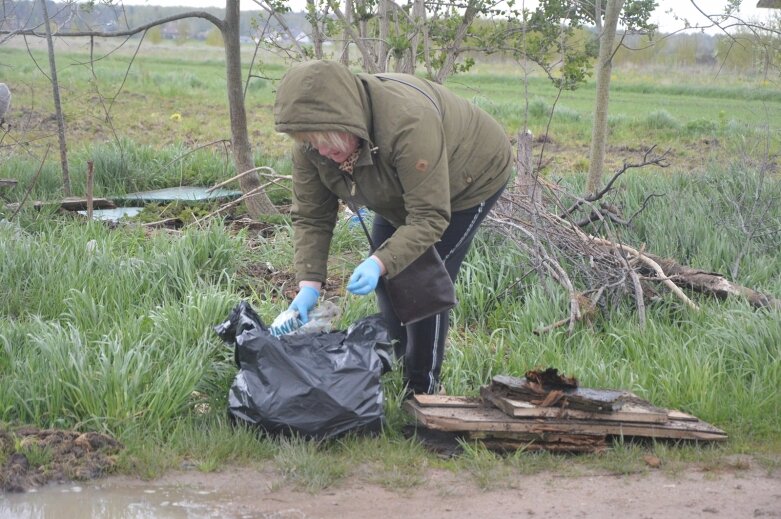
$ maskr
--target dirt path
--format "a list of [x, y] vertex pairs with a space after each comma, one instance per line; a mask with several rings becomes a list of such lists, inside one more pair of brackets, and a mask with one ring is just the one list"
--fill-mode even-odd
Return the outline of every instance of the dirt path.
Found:
[[781, 474], [770, 474], [756, 466], [745, 470], [706, 472], [691, 468], [672, 475], [655, 469], [644, 474], [624, 475], [594, 474], [576, 477], [553, 473], [512, 476], [499, 482], [497, 490], [480, 490], [468, 475], [458, 475], [444, 470], [430, 470], [424, 484], [414, 488], [396, 491], [353, 477], [332, 488], [313, 494], [297, 490], [279, 481], [279, 475], [270, 470], [236, 469], [210, 474], [193, 471], [173, 473], [151, 482], [121, 477], [113, 477], [78, 487], [70, 485], [49, 486], [32, 494], [17, 494], [0, 497], [0, 518], [98, 517], [105, 519], [130, 517], [181, 518], [189, 519], [210, 517], [295, 519], [409, 518], [575, 518], [667, 519], [672, 518], [781, 518]]
[[691, 470], [672, 476], [658, 471], [637, 475], [597, 475], [570, 477], [553, 474], [521, 475], [500, 483], [501, 489], [485, 491], [478, 489], [472, 480], [444, 471], [431, 471], [425, 485], [409, 490], [394, 491], [353, 479], [316, 495], [295, 491], [288, 488], [270, 489], [264, 473], [244, 470], [213, 475], [182, 473], [165, 477], [155, 484], [184, 485], [230, 495], [237, 517], [349, 518], [394, 517], [459, 518], [463, 517], [594, 518], [619, 517], [629, 519], [703, 517], [745, 518], [752, 517], [781, 517], [781, 475], [769, 475], [758, 468], [717, 474]]

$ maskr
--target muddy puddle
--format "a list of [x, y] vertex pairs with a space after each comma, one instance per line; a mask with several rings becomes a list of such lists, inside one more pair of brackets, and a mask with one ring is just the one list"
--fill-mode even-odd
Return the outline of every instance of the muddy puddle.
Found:
[[[232, 496], [214, 491], [184, 486], [163, 487], [150, 484], [119, 482], [93, 482], [81, 484], [50, 485], [23, 493], [12, 493], [0, 494], [0, 519], [99, 519], [196, 519], [215, 518], [238, 519], [246, 517], [259, 517], [256, 515], [245, 515], [233, 508], [231, 502]], [[276, 515], [260, 517], [281, 517]]]

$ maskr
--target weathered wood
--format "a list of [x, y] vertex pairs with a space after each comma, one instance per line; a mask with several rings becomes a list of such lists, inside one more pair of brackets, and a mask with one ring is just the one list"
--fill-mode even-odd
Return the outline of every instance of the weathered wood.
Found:
[[523, 401], [512, 399], [492, 391], [489, 387], [482, 387], [481, 396], [508, 415], [517, 418], [548, 418], [624, 422], [653, 423], [665, 423], [669, 420], [667, 411], [653, 407], [649, 408], [636, 404], [627, 404], [617, 411], [606, 413], [596, 413], [560, 407], [542, 407]]
[[[59, 201], [45, 202], [37, 201], [32, 204], [36, 209], [40, 209], [46, 207], [58, 206], [62, 209], [70, 211], [88, 210], [88, 201], [86, 198], [72, 197], [67, 197]], [[108, 209], [115, 208], [116, 206], [113, 201], [103, 198], [93, 198], [92, 203], [93, 209]]]
[[18, 183], [18, 181], [14, 179], [0, 179], [0, 189], [5, 188], [11, 188], [15, 187]]
[[[87, 210], [88, 200], [84, 198], [67, 197], [59, 201], [38, 201], [32, 202], [33, 207], [38, 210], [45, 208], [57, 207], [64, 210], [73, 211]], [[102, 198], [93, 198], [93, 209], [112, 209], [117, 207], [112, 200]], [[15, 203], [5, 205], [8, 210], [18, 210], [20, 204]]]
[[578, 435], [556, 434], [512, 433], [472, 431], [464, 432], [457, 432], [437, 430], [424, 427], [419, 426], [404, 426], [403, 431], [404, 437], [417, 439], [429, 450], [444, 456], [449, 457], [463, 452], [463, 442], [479, 442], [490, 450], [505, 453], [519, 450], [528, 451], [536, 451], [545, 450], [550, 452], [569, 453], [592, 453], [605, 451], [607, 447], [607, 440], [606, 435]]
[[667, 410], [669, 420], [688, 421], [698, 421], [699, 419], [693, 415], [687, 414], [678, 410]]
[[483, 406], [481, 399], [474, 397], [455, 396], [443, 395], [437, 395], [419, 394], [412, 397], [421, 407], [433, 406], [448, 407], [478, 407]]
[[467, 433], [467, 439], [473, 441], [479, 441], [491, 450], [504, 451], [504, 452], [517, 450], [536, 451], [543, 450], [551, 452], [576, 453], [588, 453], [601, 452], [607, 449], [607, 436], [603, 434], [580, 434], [576, 435], [564, 434], [548, 434], [542, 435], [532, 434], [524, 436], [512, 433], [490, 432], [475, 431]]
[[674, 260], [646, 254], [661, 266], [664, 272], [676, 285], [713, 296], [719, 299], [725, 299], [731, 296], [744, 297], [754, 308], [766, 308], [781, 309], [781, 300], [735, 283], [728, 280], [721, 274], [699, 270], [679, 264]]
[[[571, 389], [553, 390], [544, 388], [528, 379], [504, 375], [498, 375], [493, 378], [490, 390], [516, 400], [527, 401], [539, 406], [548, 407], [554, 406], [563, 407], [589, 412], [599, 412], [606, 413], [619, 411], [626, 404], [642, 402], [636, 395], [626, 391], [607, 390], [575, 387]], [[649, 402], [647, 407], [652, 407]]]
[[663, 424], [651, 424], [561, 419], [523, 419], [510, 417], [499, 409], [486, 407], [463, 408], [453, 407], [421, 407], [411, 400], [404, 402], [404, 409], [415, 417], [418, 422], [424, 426], [433, 429], [451, 431], [501, 431], [511, 433], [529, 433], [546, 434], [555, 433], [578, 434], [603, 434], [614, 436], [680, 439], [707, 441], [721, 441], [727, 438], [725, 432], [702, 421], [687, 421], [671, 420]]

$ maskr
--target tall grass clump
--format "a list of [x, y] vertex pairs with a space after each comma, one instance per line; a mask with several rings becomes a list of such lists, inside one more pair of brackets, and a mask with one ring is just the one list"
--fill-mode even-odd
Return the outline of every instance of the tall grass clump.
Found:
[[[94, 196], [109, 198], [135, 192], [182, 185], [211, 186], [234, 175], [234, 167], [231, 159], [223, 148], [215, 146], [193, 152], [180, 145], [157, 148], [125, 139], [95, 145], [87, 150], [78, 150], [70, 154], [70, 174], [72, 193], [77, 196], [84, 196], [86, 192], [87, 161], [93, 161], [94, 175]], [[36, 175], [40, 165], [28, 157], [16, 156], [0, 164], [0, 176], [4, 178], [15, 178], [20, 186], [7, 194], [12, 201], [19, 202], [25, 196], [28, 186], [32, 186], [27, 200], [56, 200], [62, 197], [62, 179], [60, 166], [49, 160]], [[290, 192], [282, 188], [277, 188], [280, 198]]]
[[637, 122], [638, 126], [653, 130], [676, 130], [681, 127], [681, 123], [671, 114], [667, 111], [662, 109], [663, 110], [657, 110], [652, 112]]
[[0, 228], [0, 241], [8, 245], [0, 248], [0, 347], [0, 417], [3, 421], [98, 428], [119, 432], [135, 427], [170, 427], [174, 418], [188, 412], [193, 391], [225, 387], [225, 369], [230, 357], [215, 337], [210, 327], [224, 319], [238, 298], [231, 280], [243, 257], [242, 242], [215, 225], [203, 230], [187, 230], [181, 237], [147, 236], [141, 231], [125, 230], [111, 231], [99, 224], [68, 223], [52, 219], [26, 227], [8, 223]]

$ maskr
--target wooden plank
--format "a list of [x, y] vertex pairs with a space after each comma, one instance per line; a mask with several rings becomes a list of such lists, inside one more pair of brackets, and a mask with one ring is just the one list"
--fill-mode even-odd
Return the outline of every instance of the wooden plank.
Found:
[[14, 179], [0, 179], [0, 188], [12, 188], [17, 185], [18, 181]]
[[630, 392], [606, 389], [582, 388], [554, 388], [546, 389], [535, 383], [523, 378], [505, 375], [498, 375], [493, 377], [491, 387], [494, 392], [500, 393], [513, 399], [527, 401], [538, 405], [549, 401], [554, 396], [551, 406], [567, 407], [588, 412], [601, 412], [606, 413], [618, 411], [624, 406], [633, 403], [643, 402]]
[[414, 416], [416, 420], [426, 427], [439, 430], [456, 431], [496, 431], [530, 433], [603, 434], [617, 436], [720, 441], [728, 437], [723, 431], [699, 420], [697, 422], [672, 420], [664, 424], [647, 424], [615, 422], [598, 422], [583, 420], [539, 419], [521, 419], [508, 416], [502, 411], [496, 408], [483, 407], [471, 408], [443, 407], [421, 407], [409, 399], [404, 405], [405, 410]]
[[649, 409], [636, 404], [626, 404], [620, 410], [606, 413], [597, 413], [560, 407], [541, 407], [524, 401], [514, 400], [504, 396], [496, 394], [486, 387], [482, 387], [481, 392], [482, 396], [508, 415], [519, 418], [548, 418], [589, 420], [649, 423], [667, 423], [668, 415], [666, 411], [654, 408]]
[[[60, 203], [60, 208], [71, 211], [83, 210], [87, 209], [88, 200], [85, 198], [70, 197], [68, 198], [64, 198]], [[113, 201], [103, 198], [92, 198], [92, 208], [97, 209], [114, 208], [116, 207]]]
[[689, 421], [699, 421], [699, 419], [695, 416], [682, 412], [678, 410], [668, 410], [668, 417], [670, 420]]
[[[59, 201], [37, 201], [32, 204], [37, 209], [54, 206], [69, 211], [87, 210], [87, 202], [86, 198], [71, 197], [67, 197]], [[115, 208], [116, 206], [113, 201], [103, 198], [93, 198], [93, 209], [104, 209]]]
[[561, 434], [539, 435], [528, 435], [497, 432], [487, 432], [473, 431], [465, 434], [467, 439], [473, 441], [479, 441], [491, 450], [508, 451], [517, 450], [534, 451], [545, 450], [551, 452], [576, 453], [586, 453], [601, 452], [607, 449], [607, 435], [577, 435]]
[[413, 399], [422, 407], [436, 406], [449, 407], [479, 407], [483, 405], [480, 399], [475, 397], [454, 396], [446, 395], [437, 395], [420, 394], [414, 395]]

